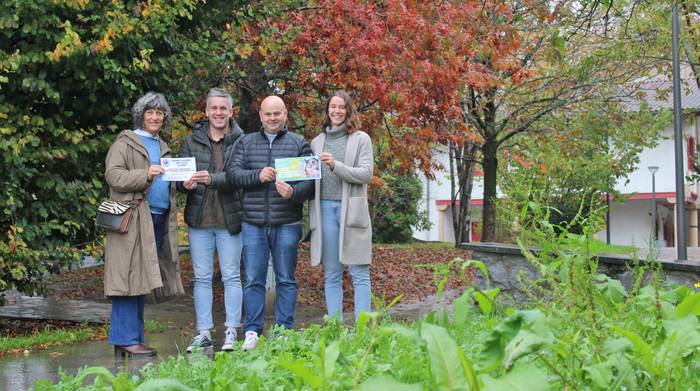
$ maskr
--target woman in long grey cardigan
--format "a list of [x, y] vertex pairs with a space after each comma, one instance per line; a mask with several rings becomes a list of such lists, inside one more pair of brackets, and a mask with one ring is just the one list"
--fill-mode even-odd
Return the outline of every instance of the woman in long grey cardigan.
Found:
[[358, 129], [359, 120], [351, 98], [345, 91], [336, 91], [327, 99], [323, 123], [324, 131], [312, 140], [311, 147], [315, 155], [319, 156], [322, 163], [321, 180], [316, 181], [315, 196], [310, 208], [311, 250], [312, 265], [324, 264], [325, 293], [328, 315], [343, 318], [343, 289], [342, 285], [343, 265], [347, 265], [353, 282], [354, 292], [355, 320], [361, 311], [371, 311], [371, 287], [369, 267], [371, 262], [372, 233], [367, 196], [367, 186], [373, 175], [373, 147], [368, 134]]

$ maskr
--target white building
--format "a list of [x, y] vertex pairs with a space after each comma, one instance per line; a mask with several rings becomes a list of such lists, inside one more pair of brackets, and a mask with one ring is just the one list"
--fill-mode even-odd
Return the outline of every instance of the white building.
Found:
[[[656, 146], [641, 152], [639, 165], [629, 176], [619, 181], [615, 188], [627, 199], [622, 203], [611, 199], [609, 215], [610, 243], [647, 247], [653, 235], [652, 200], [656, 196], [656, 213], [657, 237], [661, 246], [674, 246], [676, 233], [675, 220], [676, 193], [675, 188], [674, 129], [671, 123], [662, 133]], [[429, 231], [415, 231], [413, 237], [420, 240], [437, 241], [454, 241], [450, 200], [450, 188], [449, 171], [436, 172], [436, 180], [429, 180], [421, 176], [424, 185], [424, 197], [423, 210], [427, 209], [432, 226]], [[685, 112], [683, 124], [683, 167], [685, 176], [693, 169], [693, 159], [700, 130], [700, 92], [694, 82], [690, 81], [683, 89], [682, 103]], [[685, 181], [686, 235], [690, 247], [698, 247], [698, 210], [700, 206], [696, 184]], [[659, 88], [670, 90], [670, 82], [662, 78], [657, 78], [644, 84], [647, 95], [645, 99], [652, 109], [673, 108], [673, 97], [670, 93], [663, 100], [655, 93]], [[473, 227], [471, 234], [471, 241], [479, 241], [480, 235], [481, 206], [483, 202], [483, 188], [481, 178], [477, 173], [472, 194]], [[444, 147], [435, 151], [434, 159], [449, 168], [447, 151]], [[652, 191], [652, 174], [649, 167], [658, 167], [655, 176], [655, 192]], [[597, 239], [607, 240], [607, 230], [597, 233]], [[627, 104], [631, 111], [636, 109], [634, 101]]]

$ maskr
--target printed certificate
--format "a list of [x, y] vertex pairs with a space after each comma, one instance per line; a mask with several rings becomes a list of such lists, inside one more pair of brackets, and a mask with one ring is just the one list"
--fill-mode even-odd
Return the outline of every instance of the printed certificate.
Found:
[[276, 180], [283, 181], [313, 180], [321, 178], [320, 161], [319, 157], [315, 156], [307, 156], [303, 157], [279, 159], [275, 159]]
[[162, 176], [162, 181], [184, 181], [189, 179], [196, 171], [196, 163], [194, 157], [190, 157], [188, 158], [161, 158], [161, 166], [167, 171]]

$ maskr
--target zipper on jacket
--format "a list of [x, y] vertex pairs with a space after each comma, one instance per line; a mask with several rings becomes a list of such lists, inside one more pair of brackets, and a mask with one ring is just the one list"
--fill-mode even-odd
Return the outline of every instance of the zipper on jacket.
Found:
[[[210, 190], [208, 186], [205, 186], [205, 191], [203, 195], [202, 203], [198, 213], [197, 220], [197, 228], [201, 227], [201, 222], [203, 215], [204, 208], [209, 190]], [[208, 144], [200, 143], [203, 145], [209, 147], [211, 156], [209, 168], [210, 176], [211, 178], [211, 171], [213, 168], [213, 148], [211, 145], [211, 140], [207, 137]], [[192, 140], [198, 143], [193, 136]], [[223, 206], [222, 209], [223, 211]]]
[[[270, 187], [268, 183], [266, 186], [265, 199], [266, 209], [265, 222], [265, 226], [269, 226], [270, 216], [270, 202], [269, 198]], [[264, 133], [263, 136], [268, 143], [269, 148], [268, 151], [268, 166], [272, 165], [272, 145], [277, 138], [277, 134], [272, 141], [268, 140]]]

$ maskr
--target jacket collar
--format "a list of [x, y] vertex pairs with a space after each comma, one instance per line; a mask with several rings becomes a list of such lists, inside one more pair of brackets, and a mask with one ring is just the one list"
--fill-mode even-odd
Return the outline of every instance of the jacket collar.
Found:
[[[275, 139], [275, 140], [283, 136], [287, 133], [288, 133], [288, 126], [285, 124], [282, 130], [281, 130], [276, 134]], [[260, 136], [267, 140], [267, 136], [266, 135], [263, 127], [261, 127], [258, 133], [260, 134]]]
[[[134, 147], [134, 149], [143, 155], [148, 159], [148, 153], [146, 148], [142, 142], [139, 136], [132, 130], [124, 130], [119, 134], [117, 139], [122, 141]], [[170, 150], [167, 144], [160, 138], [161, 156], [164, 156], [171, 151]]]
[[[195, 124], [192, 133], [193, 139], [201, 143], [206, 145], [210, 145], [210, 141], [208, 133], [209, 127], [209, 120], [202, 120]], [[224, 138], [224, 145], [228, 145], [234, 142], [237, 138], [243, 134], [242, 130], [236, 121], [232, 117], [229, 120], [229, 130], [226, 134]]]

